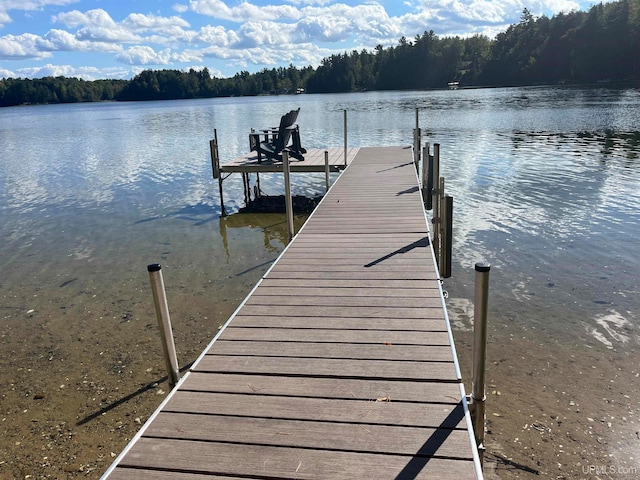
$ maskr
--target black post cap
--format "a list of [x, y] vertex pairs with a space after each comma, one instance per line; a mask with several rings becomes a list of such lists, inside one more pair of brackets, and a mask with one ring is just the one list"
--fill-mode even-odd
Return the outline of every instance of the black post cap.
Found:
[[479, 262], [475, 264], [475, 271], [483, 273], [488, 272], [490, 271], [491, 267], [490, 263], [484, 262]]
[[157, 264], [149, 264], [147, 268], [148, 272], [156, 272], [161, 270], [161, 265], [156, 263]]

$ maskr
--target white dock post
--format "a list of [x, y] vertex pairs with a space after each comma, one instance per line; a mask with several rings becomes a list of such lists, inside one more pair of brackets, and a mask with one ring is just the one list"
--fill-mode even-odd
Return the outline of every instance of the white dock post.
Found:
[[147, 268], [149, 273], [158, 323], [169, 381], [172, 387], [176, 385], [180, 379], [180, 375], [169, 313], [162, 275], [161, 266], [158, 264], [150, 264]]

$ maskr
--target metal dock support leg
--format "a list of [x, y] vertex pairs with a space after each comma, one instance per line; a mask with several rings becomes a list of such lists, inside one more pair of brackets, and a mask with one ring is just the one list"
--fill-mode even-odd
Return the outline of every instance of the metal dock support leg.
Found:
[[326, 149], [324, 152], [325, 170], [325, 178], [326, 190], [327, 192], [330, 188], [330, 176], [329, 157], [329, 153]]
[[474, 336], [472, 354], [473, 361], [472, 370], [472, 389], [470, 407], [475, 438], [478, 449], [479, 458], [482, 466], [484, 452], [485, 402], [486, 398], [485, 391], [486, 352], [489, 275], [491, 266], [487, 263], [476, 263], [475, 268], [476, 273], [475, 280]]
[[348, 148], [347, 133], [348, 132], [347, 125], [347, 110], [345, 109], [343, 114], [344, 118], [344, 166], [346, 167], [348, 163], [347, 160], [347, 152]]
[[160, 264], [152, 264], [147, 267], [149, 274], [154, 300], [165, 360], [170, 386], [175, 386], [180, 379], [180, 375], [169, 313]]
[[293, 211], [293, 204], [291, 192], [290, 172], [289, 157], [288, 153], [285, 149], [282, 153], [283, 161], [283, 167], [285, 186], [285, 207], [287, 219], [289, 242], [293, 239], [295, 233]]
[[443, 227], [441, 245], [441, 255], [440, 274], [442, 278], [450, 278], [452, 269], [452, 250], [453, 218], [453, 196], [445, 195], [441, 207], [441, 213], [443, 221]]
[[440, 189], [439, 161], [439, 150], [440, 144], [434, 144], [433, 167], [430, 171], [430, 175], [433, 183], [432, 184], [433, 188], [431, 198], [432, 196], [432, 211], [433, 233], [433, 247], [437, 257], [438, 265], [440, 264], [440, 238], [441, 222], [440, 199], [441, 192]]
[[428, 211], [433, 209], [433, 196], [432, 194], [434, 182], [433, 173], [434, 170], [435, 156], [430, 154], [423, 160], [427, 162], [426, 193], [424, 197], [425, 209]]
[[418, 170], [419, 163], [420, 159], [421, 149], [421, 131], [419, 127], [419, 110], [417, 107], [415, 110], [415, 118], [414, 141], [414, 161], [416, 170]]
[[220, 170], [220, 166], [218, 146], [217, 130], [214, 128], [214, 139], [210, 141], [210, 151], [212, 164], [213, 178], [218, 180], [219, 186], [219, 190], [221, 209], [221, 216], [223, 217], [228, 216], [224, 205], [223, 194], [223, 179]]
[[430, 192], [428, 187], [430, 150], [430, 144], [427, 142], [423, 148], [422, 160], [421, 177], [421, 193], [425, 209], [427, 209], [428, 199], [430, 196]]

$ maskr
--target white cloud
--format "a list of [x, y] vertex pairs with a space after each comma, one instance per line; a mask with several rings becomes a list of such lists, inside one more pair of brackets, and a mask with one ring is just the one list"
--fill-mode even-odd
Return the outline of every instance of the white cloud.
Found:
[[296, 5], [307, 5], [311, 6], [316, 5], [322, 6], [327, 4], [331, 2], [331, 0], [285, 0], [289, 3]]
[[246, 1], [241, 2], [237, 7], [229, 7], [223, 0], [191, 0], [189, 3], [189, 9], [197, 13], [219, 19], [241, 23], [245, 21], [275, 20], [290, 19], [297, 19], [301, 16], [299, 10], [294, 7], [286, 5], [268, 5], [263, 7], [257, 6]]
[[344, 40], [350, 36], [353, 30], [352, 24], [348, 19], [341, 17], [317, 16], [308, 16], [297, 23], [294, 33], [294, 38], [300, 42], [317, 40], [324, 42], [332, 42]]
[[142, 32], [151, 30], [158, 31], [172, 30], [176, 27], [183, 28], [187, 28], [191, 26], [187, 21], [177, 16], [167, 17], [163, 17], [150, 14], [146, 15], [137, 13], [133, 13], [123, 20], [122, 25], [132, 31], [140, 31]]
[[221, 26], [205, 26], [200, 31], [194, 41], [208, 44], [212, 46], [223, 47], [227, 47], [233, 44], [237, 44], [240, 40], [240, 39], [237, 33], [233, 31], [227, 31]]
[[0, 59], [10, 59], [14, 60], [21, 59], [41, 59], [51, 57], [50, 48], [39, 36], [27, 33], [17, 36], [9, 35], [0, 38]]
[[104, 42], [91, 38], [82, 38], [72, 34], [64, 30], [54, 29], [48, 32], [43, 38], [47, 41], [51, 50], [62, 51], [80, 51], [115, 52], [120, 52], [123, 48], [109, 41]]
[[204, 56], [202, 52], [198, 50], [186, 50], [179, 52], [173, 52], [170, 59], [174, 62], [184, 63], [197, 62], [202, 62]]
[[121, 28], [114, 29], [99, 27], [93, 27], [89, 28], [84, 28], [77, 31], [76, 36], [80, 41], [100, 42], [123, 43], [135, 43], [141, 41], [141, 37], [133, 34]]
[[83, 26], [91, 26], [107, 28], [117, 28], [117, 24], [105, 10], [101, 9], [94, 9], [83, 13], [77, 10], [61, 13], [52, 17], [52, 21], [61, 23], [70, 28], [77, 28]]
[[2, 0], [0, 3], [0, 28], [13, 21], [8, 12], [13, 10], [18, 11], [31, 11], [40, 10], [48, 6], [62, 6], [77, 2], [78, 0]]
[[240, 40], [236, 46], [240, 48], [250, 48], [258, 46], [271, 45], [278, 45], [282, 46], [290, 43], [288, 31], [279, 24], [272, 22], [254, 22], [250, 21], [243, 24], [239, 29]]
[[32, 11], [42, 9], [48, 6], [63, 6], [78, 2], [80, 0], [2, 0], [2, 8], [8, 11], [13, 10]]
[[22, 68], [15, 71], [0, 69], [0, 78], [40, 78], [50, 76], [61, 76], [79, 78], [90, 81], [104, 78], [115, 79], [125, 79], [131, 77], [131, 71], [126, 69], [116, 67], [100, 69], [96, 67], [90, 66], [79, 67], [70, 65], [55, 65], [50, 63], [42, 66], [26, 68]]
[[178, 13], [184, 13], [188, 11], [189, 11], [189, 7], [187, 5], [181, 4], [176, 4], [172, 6], [172, 9]]
[[519, 21], [523, 10], [526, 6], [535, 16], [545, 15], [550, 16], [557, 12], [574, 10], [579, 8], [579, 4], [572, 0], [535, 0], [531, 1], [517, 0], [502, 0], [498, 1], [488, 0], [421, 0], [413, 12], [401, 18], [403, 25], [416, 30], [420, 22], [429, 27], [425, 30], [433, 29], [439, 35], [467, 33], [484, 33], [491, 37], [500, 31], [504, 30], [510, 25]]
[[106, 11], [102, 9], [94, 9], [84, 13], [76, 10], [59, 14], [53, 17], [52, 21], [61, 23], [70, 28], [80, 28], [76, 33], [76, 37], [80, 40], [102, 42], [125, 43], [131, 43], [140, 41], [140, 37], [122, 25], [116, 23]]
[[[10, 16], [4, 11], [0, 10], [0, 28], [7, 24], [12, 22], [12, 20]], [[2, 74], [2, 71], [0, 71], [0, 74]]]
[[118, 60], [124, 63], [132, 65], [168, 65], [171, 61], [172, 57], [169, 49], [166, 49], [160, 52], [157, 52], [148, 46], [134, 46], [129, 48], [117, 55]]
[[16, 73], [10, 70], [4, 69], [5, 68], [0, 68], [0, 79], [11, 78], [16, 78], [20, 76], [16, 74]]
[[302, 10], [305, 20], [311, 19], [319, 27], [325, 28], [320, 38], [325, 38], [331, 41], [342, 40], [353, 35], [356, 43], [373, 44], [395, 42], [407, 31], [400, 18], [391, 18], [383, 7], [376, 3], [369, 3], [353, 6], [343, 4], [335, 4], [325, 7], [306, 7]]

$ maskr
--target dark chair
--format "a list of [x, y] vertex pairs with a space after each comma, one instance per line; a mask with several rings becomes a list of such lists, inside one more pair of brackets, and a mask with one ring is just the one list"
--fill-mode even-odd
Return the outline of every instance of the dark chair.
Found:
[[261, 130], [258, 132], [252, 131], [249, 136], [250, 142], [250, 150], [258, 152], [258, 162], [261, 163], [263, 156], [274, 161], [282, 161], [282, 150], [287, 149], [290, 157], [296, 158], [301, 161], [304, 160], [303, 154], [307, 152], [301, 145], [298, 125], [295, 123], [297, 119], [300, 109], [293, 110], [282, 116], [279, 126]]

